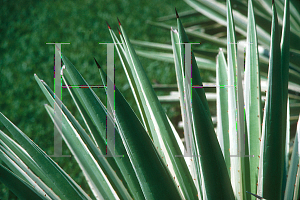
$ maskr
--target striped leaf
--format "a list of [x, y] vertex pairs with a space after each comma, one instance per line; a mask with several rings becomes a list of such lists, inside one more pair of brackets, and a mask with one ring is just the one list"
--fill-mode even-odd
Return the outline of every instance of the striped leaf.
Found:
[[149, 121], [151, 133], [152, 135], [156, 134], [157, 137], [153, 136], [153, 141], [157, 149], [161, 149], [159, 151], [169, 168], [173, 177], [175, 176], [175, 180], [178, 185], [180, 190], [185, 198], [195, 198], [197, 193], [190, 174], [185, 161], [183, 158], [176, 158], [175, 155], [181, 155], [181, 151], [177, 143], [171, 127], [159, 101], [146, 74], [121, 24], [120, 26], [121, 30], [121, 37], [123, 37], [128, 53], [128, 60], [131, 60], [132, 64], [131, 65], [129, 61], [130, 71], [132, 75], [137, 86], [138, 92], [141, 96], [142, 101], [144, 109], [146, 109], [146, 114]]
[[[248, 142], [249, 154], [252, 157], [249, 157], [250, 169], [250, 187], [252, 193], [256, 194], [257, 186], [258, 169], [259, 165], [260, 145], [259, 139], [261, 138], [262, 111], [261, 106], [261, 97], [260, 76], [260, 72], [258, 54], [258, 46], [254, 13], [252, 2], [253, 1], [249, 0], [248, 3], [248, 20], [246, 52], [246, 59], [244, 81], [245, 79], [245, 102], [246, 120], [247, 126]], [[251, 198], [254, 199], [254, 197]]]
[[217, 132], [218, 140], [220, 144], [225, 161], [228, 172], [229, 176], [230, 174], [230, 153], [229, 148], [230, 150], [229, 135], [229, 129], [228, 108], [228, 87], [227, 89], [228, 81], [228, 69], [225, 57], [223, 52], [221, 48], [217, 58], [216, 77], [217, 81], [217, 85], [218, 87], [216, 88], [217, 92]]

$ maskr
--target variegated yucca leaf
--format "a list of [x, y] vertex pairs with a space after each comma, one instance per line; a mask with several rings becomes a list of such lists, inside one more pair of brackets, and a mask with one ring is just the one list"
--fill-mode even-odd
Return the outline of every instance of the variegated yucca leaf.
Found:
[[[89, 197], [51, 158], [0, 112], [0, 120], [19, 143], [17, 143], [0, 130], [0, 158], [7, 166], [0, 165], [0, 181], [4, 183], [21, 199], [161, 199], [215, 200], [220, 199], [241, 200], [252, 199], [298, 199], [300, 162], [299, 151], [299, 125], [297, 129], [290, 164], [289, 161], [290, 125], [290, 114], [299, 115], [298, 96], [288, 92], [288, 88], [294, 92], [300, 91], [299, 82], [289, 83], [289, 73], [293, 79], [298, 76], [293, 72], [298, 66], [289, 71], [289, 66], [295, 65], [290, 59], [291, 52], [297, 52], [290, 49], [290, 41], [294, 40], [300, 26], [297, 20], [298, 13], [292, 1], [287, 0], [273, 3], [248, 0], [248, 17], [244, 16], [232, 9], [232, 2], [228, 0], [223, 4], [216, 1], [204, 1], [184, 0], [190, 5], [210, 18], [227, 27], [226, 39], [198, 32], [184, 27], [176, 10], [177, 28], [171, 28], [171, 45], [164, 45], [145, 42], [133, 42], [136, 44], [170, 51], [170, 53], [136, 51], [120, 22], [119, 38], [108, 24], [108, 28], [138, 107], [140, 118], [136, 115], [116, 85], [114, 89], [114, 97], [108, 96], [106, 106], [71, 62], [60, 52], [64, 65], [61, 72], [62, 78], [83, 121], [82, 125], [58, 98], [47, 84], [34, 75], [36, 81], [49, 102], [45, 108], [81, 169], [94, 197]], [[174, 62], [179, 94], [178, 99], [184, 128], [184, 143], [180, 138], [175, 128], [166, 114], [137, 55]], [[200, 70], [216, 70], [216, 90], [217, 124], [216, 133], [202, 78]], [[192, 48], [188, 36], [197, 36], [203, 41], [212, 42], [226, 49], [206, 51], [202, 49]], [[108, 83], [112, 82], [110, 74], [105, 72], [95, 59], [99, 72], [99, 83], [104, 85], [104, 90], [108, 93]], [[258, 26], [257, 18], [272, 16], [271, 36], [263, 27]], [[110, 147], [107, 133], [107, 125], [112, 124], [115, 145]], [[267, 56], [259, 53], [261, 43], [271, 54]], [[246, 43], [239, 43], [236, 39], [236, 33], [246, 37]], [[244, 47], [245, 49], [245, 71], [242, 64]], [[182, 16], [189, 17], [194, 12], [186, 12]], [[87, 85], [87, 88], [71, 87], [75, 85]], [[267, 89], [265, 103], [262, 91]], [[57, 117], [56, 112], [61, 113], [61, 122]], [[216, 60], [208, 58], [217, 54]], [[262, 67], [267, 67], [268, 71], [261, 71]], [[167, 26], [160, 21], [158, 26]], [[282, 33], [280, 39], [280, 27], [282, 23]], [[112, 152], [115, 156], [109, 158]], [[279, 20], [277, 17], [278, 6]]]

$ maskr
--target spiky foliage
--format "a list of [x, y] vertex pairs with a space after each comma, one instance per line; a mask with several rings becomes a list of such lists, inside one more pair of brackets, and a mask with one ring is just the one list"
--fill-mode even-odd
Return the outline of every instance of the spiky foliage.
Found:
[[[288, 92], [289, 42], [289, 0], [285, 1], [282, 38], [280, 36], [275, 3], [273, 7], [267, 94], [262, 118], [261, 86], [257, 31], [252, 1], [248, 5], [248, 19], [245, 69], [243, 90], [243, 67], [239, 59], [239, 53], [235, 33], [234, 19], [230, 1], [226, 3], [227, 31], [227, 62], [222, 48], [216, 58], [217, 86], [217, 106], [218, 126], [216, 135], [195, 55], [191, 50], [191, 45], [177, 12], [177, 29], [171, 29], [172, 47], [185, 135], [185, 146], [162, 107], [132, 45], [120, 21], [119, 39], [108, 24], [109, 30], [138, 106], [141, 118], [139, 119], [118, 89], [114, 88], [114, 97], [108, 95], [107, 108], [81, 75], [67, 58], [60, 52], [64, 64], [61, 75], [64, 82], [84, 121], [83, 126], [78, 122], [67, 108], [55, 95], [48, 85], [35, 74], [35, 79], [49, 102], [45, 107], [47, 111], [79, 165], [96, 199], [247, 199], [251, 198], [280, 199], [296, 198], [298, 193], [299, 176], [296, 176], [299, 161], [298, 130], [288, 174], [286, 179], [288, 156], [286, 145], [289, 140], [288, 124], [289, 120]], [[0, 120], [19, 143], [17, 143], [0, 130], [0, 157], [10, 169], [0, 165], [1, 174], [0, 180], [22, 199], [91, 199], [51, 158], [0, 112]], [[107, 75], [95, 59], [103, 85], [107, 88], [111, 81], [111, 72]], [[115, 130], [115, 146], [108, 145], [106, 130], [110, 122]], [[104, 157], [106, 147], [107, 151], [117, 156]], [[88, 85], [87, 88], [70, 87], [69, 85]], [[57, 112], [61, 112], [61, 118], [57, 119]]]

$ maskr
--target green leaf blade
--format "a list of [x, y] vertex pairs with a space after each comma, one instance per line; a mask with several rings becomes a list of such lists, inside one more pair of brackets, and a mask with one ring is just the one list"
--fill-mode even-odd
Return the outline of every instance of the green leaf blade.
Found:
[[237, 101], [237, 92], [238, 82], [236, 74], [237, 74], [237, 49], [233, 17], [231, 5], [230, 0], [227, 0], [227, 52], [228, 74], [228, 103], [229, 125], [230, 152], [231, 158], [230, 157], [231, 169], [231, 181], [233, 189], [235, 196], [235, 198], [239, 200], [242, 199], [244, 194], [243, 191], [242, 170], [241, 159], [239, 151], [239, 133], [237, 129], [238, 127], [237, 121], [238, 117], [238, 113], [236, 113], [238, 108]]
[[[100, 144], [104, 144], [105, 148], [106, 136], [106, 114], [105, 107], [97, 96], [91, 88], [72, 88], [74, 96], [78, 99], [91, 120], [97, 131], [93, 133], [97, 142]], [[129, 186], [130, 194], [135, 198], [144, 198], [138, 181], [129, 159], [127, 155], [126, 156], [126, 151], [119, 134], [117, 129], [115, 135], [115, 140], [117, 144], [115, 146], [115, 151], [116, 155], [125, 155], [122, 158], [116, 157], [111, 158], [114, 159], [126, 182]], [[81, 75], [71, 62], [62, 54], [62, 58], [66, 68], [64, 71], [64, 76], [70, 85], [88, 85], [88, 84]], [[50, 102], [54, 102], [51, 99]], [[109, 163], [114, 166], [111, 162]]]
[[175, 158], [175, 155], [181, 155], [181, 151], [179, 147], [170, 125], [162, 107], [142, 66], [122, 26], [120, 26], [122, 34], [128, 50], [128, 54], [132, 62], [131, 68], [131, 72], [138, 87], [138, 91], [141, 95], [142, 102], [144, 105], [144, 109], [147, 109], [146, 114], [150, 124], [151, 133], [153, 137], [154, 145], [155, 143], [156, 148], [161, 149], [160, 153], [165, 161], [166, 164], [172, 166], [171, 173], [176, 176], [176, 180], [179, 184], [179, 189], [187, 199], [196, 197], [197, 193], [196, 189], [184, 159]]
[[259, 139], [261, 138], [261, 124], [262, 120], [261, 97], [260, 74], [258, 51], [258, 43], [256, 29], [254, 13], [252, 1], [249, 0], [248, 5], [248, 23], [246, 51], [245, 78], [245, 107], [247, 128], [248, 140], [249, 155], [252, 155], [249, 157], [250, 169], [250, 185], [252, 193], [256, 194], [257, 186], [258, 169], [259, 165], [260, 145]]
[[21, 199], [32, 199], [36, 200], [41, 199], [48, 199], [46, 198], [45, 198], [36, 192], [34, 190], [31, 185], [30, 185], [18, 177], [17, 176], [2, 165], [0, 165], [0, 172], [1, 176], [0, 177], [0, 181], [6, 185], [9, 189], [13, 191], [13, 193]]
[[134, 168], [139, 181], [146, 199], [155, 199], [159, 198], [168, 199], [181, 199], [178, 191], [167, 168], [166, 167], [151, 140], [149, 136], [146, 132], [144, 128], [127, 103], [123, 98], [125, 98], [116, 90], [116, 109], [117, 123], [120, 128], [123, 141], [126, 147], [126, 150]]
[[263, 149], [261, 149], [263, 156], [261, 156], [262, 162], [262, 167], [260, 164], [260, 170], [262, 170], [262, 184], [258, 187], [262, 187], [262, 191], [258, 190], [258, 192], [263, 192], [260, 195], [267, 199], [281, 199], [282, 193], [282, 179], [284, 163], [284, 157], [285, 147], [284, 149], [285, 134], [286, 130], [283, 130], [282, 119], [283, 112], [282, 107], [282, 96], [283, 88], [282, 84], [281, 65], [280, 38], [280, 33], [278, 29], [278, 25], [276, 9], [273, 3], [272, 27], [271, 32], [270, 59], [269, 64], [268, 87], [266, 104], [265, 108], [264, 123], [262, 131], [263, 131]]
[[[283, 87], [282, 98], [282, 108], [283, 112], [282, 121], [283, 130], [286, 130], [288, 125], [286, 119], [288, 115], [287, 116], [288, 102], [288, 92], [289, 72], [290, 52], [290, 4], [289, 0], [285, 0], [284, 12], [283, 17], [283, 25], [282, 29], [281, 46], [281, 55], [282, 83]], [[283, 181], [282, 186], [283, 190], [285, 189], [286, 185], [287, 174], [288, 172], [286, 166], [285, 169], [283, 173]], [[285, 159], [285, 165], [287, 165], [287, 159]], [[286, 132], [286, 137], [288, 136], [289, 132]], [[285, 146], [286, 141], [283, 145]]]
[[195, 125], [196, 139], [198, 144], [199, 152], [201, 156], [200, 159], [203, 172], [205, 187], [206, 191], [207, 199], [234, 199], [234, 196], [226, 166], [222, 153], [222, 152], [216, 137], [213, 126], [210, 122], [210, 120], [206, 113], [202, 102], [196, 91], [192, 91], [193, 98], [193, 102], [192, 100], [193, 107], [192, 107]]
[[300, 122], [300, 118], [299, 116], [298, 123], [295, 138], [294, 142], [293, 149], [291, 157], [291, 161], [290, 168], [288, 172], [287, 181], [285, 190], [284, 195], [284, 200], [293, 199], [293, 196], [295, 192], [295, 186], [296, 184], [299, 180], [299, 176], [297, 176], [297, 170], [298, 172], [300, 158], [299, 156], [300, 148], [299, 150], [300, 125], [299, 120]]
[[[113, 199], [116, 197], [109, 183], [104, 176], [104, 174], [88, 150], [85, 146], [86, 146], [78, 135], [77, 131], [74, 128], [64, 115], [62, 121], [62, 128], [55, 124], [61, 133], [65, 141], [76, 160], [82, 170], [91, 189], [96, 198]], [[58, 122], [55, 118], [54, 109], [46, 104], [45, 107], [53, 122]]]
[[[65, 177], [61, 174], [59, 172], [51, 161], [48, 160], [48, 156], [34, 143], [19, 129], [11, 122], [1, 113], [0, 114], [0, 120], [12, 134], [18, 141], [23, 148], [27, 150], [27, 151], [36, 162], [43, 171], [48, 178], [43, 180], [47, 185], [51, 185], [51, 186], [57, 195], [58, 195], [63, 199], [68, 198], [81, 199], [81, 194], [75, 189], [73, 187]], [[67, 193], [65, 192], [68, 191]]]
[[224, 54], [221, 48], [220, 51], [217, 57], [216, 78], [218, 87], [216, 88], [217, 92], [217, 122], [218, 120], [217, 127], [217, 134], [220, 145], [222, 150], [226, 165], [229, 176], [230, 176], [230, 153], [229, 148], [230, 150], [229, 133], [228, 135], [229, 129], [228, 108], [228, 90], [226, 87], [228, 83], [228, 79], [227, 72], [228, 74], [228, 69]]

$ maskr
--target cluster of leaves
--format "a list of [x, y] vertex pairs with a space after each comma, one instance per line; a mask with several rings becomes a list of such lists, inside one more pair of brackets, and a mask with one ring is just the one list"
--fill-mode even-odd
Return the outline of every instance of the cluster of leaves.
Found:
[[[62, 70], [62, 78], [83, 119], [85, 128], [80, 124], [44, 81], [35, 76], [37, 82], [50, 104], [44, 106], [81, 169], [96, 199], [246, 199], [247, 191], [255, 197], [270, 199], [289, 199], [298, 197], [299, 179], [297, 175], [300, 148], [294, 148], [290, 165], [288, 165], [288, 155], [286, 145], [289, 141], [288, 86], [290, 48], [289, 43], [290, 27], [289, 16], [289, 0], [285, 1], [282, 39], [280, 39], [275, 3], [273, 5], [267, 97], [262, 119], [260, 75], [258, 53], [258, 44], [252, 0], [248, 5], [248, 17], [245, 80], [243, 93], [241, 70], [238, 64], [234, 24], [231, 4], [228, 0], [226, 9], [227, 19], [227, 63], [222, 49], [216, 58], [217, 85], [227, 85], [217, 89], [218, 124], [217, 135], [215, 131], [197, 64], [193, 51], [190, 58], [189, 40], [177, 13], [177, 30], [171, 28], [171, 39], [185, 135], [185, 148], [178, 134], [165, 113], [158, 99], [133, 47], [120, 22], [119, 39], [109, 27], [110, 32], [138, 107], [141, 120], [136, 115], [116, 86], [115, 97], [108, 96], [106, 107], [70, 61], [60, 51], [64, 66]], [[0, 112], [0, 120], [15, 138], [17, 143], [0, 130], [0, 157], [12, 171], [0, 164], [1, 175], [0, 181], [6, 184], [18, 197], [26, 199], [91, 199], [70, 176], [65, 173], [48, 155]], [[111, 146], [106, 134], [107, 124], [112, 124], [115, 129], [115, 145]], [[110, 80], [95, 59], [104, 86], [108, 84]], [[76, 85], [88, 85], [88, 88], [70, 87]], [[118, 155], [111, 157], [102, 156], [107, 147], [107, 155]], [[299, 128], [294, 146], [298, 146]], [[116, 112], [109, 112], [109, 107], [114, 108]], [[243, 135], [246, 141], [243, 148]], [[289, 174], [286, 180], [287, 170]], [[245, 112], [243, 107], [245, 101]], [[249, 157], [244, 155], [254, 155]]]

